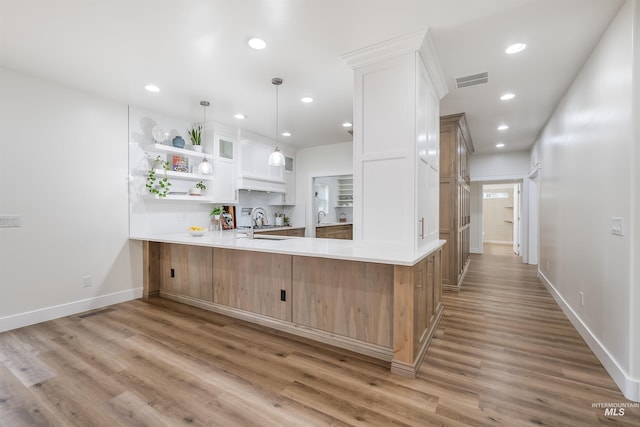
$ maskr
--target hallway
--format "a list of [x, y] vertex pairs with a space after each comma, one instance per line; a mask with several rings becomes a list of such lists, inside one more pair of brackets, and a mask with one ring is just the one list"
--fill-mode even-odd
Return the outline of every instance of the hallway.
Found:
[[[448, 390], [447, 395], [455, 405], [439, 403], [439, 411], [464, 413], [463, 423], [486, 422], [488, 416], [510, 426], [523, 424], [583, 426], [605, 424], [640, 426], [640, 407], [627, 408], [624, 416], [604, 417], [604, 408], [592, 408], [592, 403], [607, 402], [628, 402], [537, 277], [537, 266], [522, 264], [521, 257], [514, 255], [510, 245], [484, 244], [484, 255], [472, 254], [470, 265], [460, 292], [444, 292], [445, 312], [439, 329], [421, 371], [421, 377]], [[468, 404], [469, 410], [461, 409]]]

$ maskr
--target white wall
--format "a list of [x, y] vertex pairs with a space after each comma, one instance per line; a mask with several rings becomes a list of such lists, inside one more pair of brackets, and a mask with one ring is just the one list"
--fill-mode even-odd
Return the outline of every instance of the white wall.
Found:
[[526, 151], [508, 152], [492, 154], [476, 155], [471, 156], [469, 162], [470, 175], [471, 181], [497, 180], [506, 179], [522, 178], [527, 175], [530, 168], [530, 151]]
[[[296, 159], [297, 163], [296, 172], [296, 202], [299, 207], [304, 209], [298, 209], [306, 214], [307, 236], [314, 236], [315, 230], [310, 224], [315, 224], [316, 219], [314, 217], [313, 206], [312, 189], [313, 177], [349, 174], [353, 173], [353, 142], [345, 142], [341, 143], [304, 148], [298, 150]], [[291, 220], [298, 221], [294, 214]]]
[[[3, 140], [0, 144], [0, 215], [16, 214], [21, 216], [23, 226], [16, 228], [0, 228], [0, 331], [85, 310], [89, 308], [132, 298], [141, 294], [142, 279], [141, 244], [128, 241], [127, 152], [127, 106], [0, 68], [0, 130]], [[91, 287], [83, 287], [84, 276], [91, 276]]]
[[482, 209], [483, 205], [482, 190], [482, 182], [471, 182], [470, 201], [470, 214], [471, 218], [470, 223], [470, 253], [483, 254], [483, 239], [482, 216], [483, 214]]
[[[621, 388], [627, 397], [638, 399], [638, 329], [632, 329], [632, 310], [637, 311], [638, 306], [631, 307], [629, 302], [638, 284], [631, 281], [631, 240], [635, 232], [630, 201], [632, 190], [630, 183], [639, 164], [632, 161], [633, 148], [638, 142], [633, 138], [632, 123], [639, 118], [637, 110], [632, 114], [632, 73], [637, 82], [639, 69], [632, 70], [633, 53], [632, 30], [640, 28], [632, 19], [632, 6], [637, 7], [637, 1], [631, 1], [623, 7], [559, 104], [542, 133], [532, 153], [532, 162], [540, 161], [540, 274], [556, 298]], [[611, 217], [625, 218], [625, 237], [614, 236], [610, 233]], [[581, 304], [580, 292], [584, 293], [584, 305]]]
[[[633, 38], [634, 54], [633, 59], [634, 81], [632, 98], [633, 100], [632, 121], [634, 125], [632, 130], [633, 134], [631, 148], [632, 153], [631, 160], [634, 167], [632, 168], [631, 199], [632, 218], [629, 222], [635, 231], [631, 237], [631, 276], [629, 306], [631, 316], [630, 323], [630, 358], [631, 363], [629, 371], [631, 378], [640, 379], [640, 309], [640, 253], [640, 148], [638, 144], [640, 137], [640, 91], [640, 55], [637, 48], [640, 44], [640, 32], [638, 28], [640, 24], [640, 2], [634, 1], [632, 9], [633, 21], [634, 25]], [[640, 399], [640, 380], [637, 385], [637, 395]]]

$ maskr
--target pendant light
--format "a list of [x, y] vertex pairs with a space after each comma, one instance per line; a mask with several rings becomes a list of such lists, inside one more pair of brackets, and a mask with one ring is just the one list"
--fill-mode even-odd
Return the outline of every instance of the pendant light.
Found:
[[280, 78], [273, 78], [272, 83], [276, 88], [276, 134], [275, 132], [276, 140], [276, 146], [274, 150], [270, 155], [267, 163], [271, 166], [278, 166], [282, 167], [285, 163], [285, 158], [278, 146], [278, 136], [279, 132], [278, 127], [278, 109], [279, 105], [278, 98], [278, 87], [282, 84], [283, 80]]
[[[207, 175], [213, 173], [213, 167], [204, 156], [202, 161], [197, 167], [198, 173]], [[206, 135], [205, 131], [206, 127], [206, 108], [210, 105], [209, 101], [200, 101], [200, 104], [203, 108], [203, 117], [202, 134], [203, 138], [202, 142], [204, 146], [204, 135]], [[204, 154], [204, 149], [203, 152]]]

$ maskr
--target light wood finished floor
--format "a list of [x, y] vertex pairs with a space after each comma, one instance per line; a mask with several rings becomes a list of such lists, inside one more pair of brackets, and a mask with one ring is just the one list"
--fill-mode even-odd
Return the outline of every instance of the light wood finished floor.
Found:
[[522, 265], [517, 256], [474, 255], [461, 291], [444, 293], [445, 315], [417, 380], [390, 375], [388, 366], [367, 357], [306, 341], [167, 300], [133, 301], [77, 316], [72, 316], [0, 334], [0, 426], [157, 426], [172, 425], [269, 426], [387, 425], [502, 426], [539, 425], [553, 426], [640, 425], [640, 409], [627, 409], [624, 416], [604, 418], [604, 409], [591, 408], [594, 402], [627, 402], [538, 280], [534, 267]]

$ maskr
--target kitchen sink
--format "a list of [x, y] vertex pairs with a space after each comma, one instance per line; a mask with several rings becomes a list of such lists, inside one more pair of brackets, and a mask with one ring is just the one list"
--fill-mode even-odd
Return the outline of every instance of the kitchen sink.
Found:
[[270, 240], [288, 240], [291, 238], [287, 236], [269, 235], [261, 235], [256, 233], [253, 238], [255, 239]]

